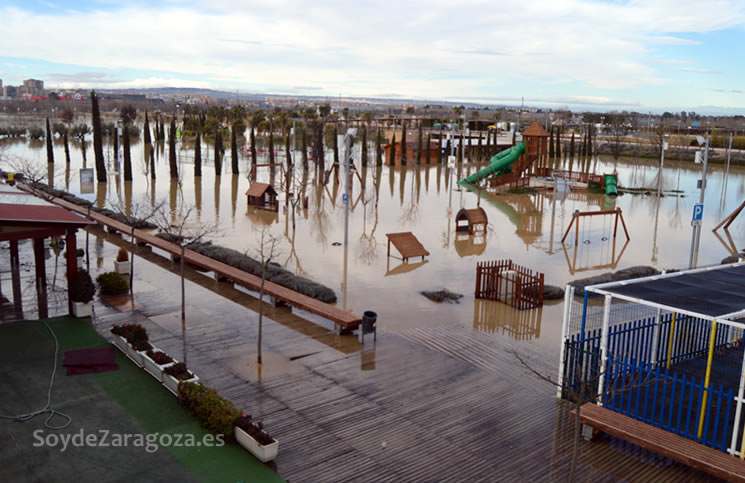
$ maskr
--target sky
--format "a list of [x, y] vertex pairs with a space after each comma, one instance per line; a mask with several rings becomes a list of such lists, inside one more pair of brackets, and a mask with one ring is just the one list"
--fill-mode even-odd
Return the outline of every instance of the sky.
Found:
[[17, 85], [27, 78], [43, 79], [47, 88], [99, 88], [199, 87], [242, 92], [294, 95], [366, 97], [518, 105], [524, 96], [526, 105], [583, 110], [687, 111], [745, 113], [745, 0], [605, 0], [529, 0], [508, 2], [495, 0], [355, 0], [129, 0], [121, 3], [110, 0], [0, 0], [0, 77], [5, 85]]

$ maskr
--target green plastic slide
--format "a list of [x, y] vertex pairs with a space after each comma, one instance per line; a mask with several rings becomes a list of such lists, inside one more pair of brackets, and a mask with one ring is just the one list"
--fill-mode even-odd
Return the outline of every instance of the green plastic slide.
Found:
[[486, 177], [505, 174], [511, 172], [511, 166], [525, 152], [525, 143], [523, 142], [497, 154], [490, 159], [489, 165], [477, 172], [459, 181], [459, 184], [476, 184]]
[[604, 176], [605, 194], [608, 196], [614, 197], [618, 195], [617, 188], [617, 176], [614, 174], [605, 174]]

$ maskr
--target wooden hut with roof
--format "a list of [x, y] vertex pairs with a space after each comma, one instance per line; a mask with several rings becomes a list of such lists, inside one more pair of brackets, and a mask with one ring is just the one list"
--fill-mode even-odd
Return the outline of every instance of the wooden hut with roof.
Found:
[[471, 235], [479, 225], [483, 233], [485, 233], [488, 222], [488, 218], [485, 211], [480, 207], [473, 209], [460, 209], [456, 216], [456, 232], [468, 231]]
[[522, 134], [522, 138], [525, 143], [525, 150], [519, 161], [518, 171], [535, 167], [546, 167], [543, 165], [547, 162], [548, 142], [550, 135], [541, 125], [534, 121]]
[[246, 193], [248, 205], [258, 208], [278, 212], [278, 197], [277, 193], [272, 186], [266, 183], [253, 182]]

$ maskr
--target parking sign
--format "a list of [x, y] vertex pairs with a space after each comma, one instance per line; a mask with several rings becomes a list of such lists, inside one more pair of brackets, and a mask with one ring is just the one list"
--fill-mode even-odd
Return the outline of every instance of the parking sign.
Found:
[[693, 226], [700, 226], [702, 221], [703, 212], [703, 208], [704, 204], [698, 203], [694, 205], [694, 206], [691, 224]]

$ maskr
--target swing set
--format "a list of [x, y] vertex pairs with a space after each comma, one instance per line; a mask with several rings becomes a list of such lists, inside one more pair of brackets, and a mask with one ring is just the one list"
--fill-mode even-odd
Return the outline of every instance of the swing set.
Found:
[[574, 245], [577, 246], [579, 240], [580, 218], [587, 217], [596, 216], [615, 215], [615, 220], [613, 232], [613, 238], [616, 238], [619, 219], [620, 219], [627, 241], [630, 239], [624, 219], [620, 208], [616, 208], [615, 210], [609, 210], [586, 212], [575, 211], [572, 216], [572, 220], [569, 225], [561, 241], [563, 244], [573, 226], [575, 227], [575, 241]]

